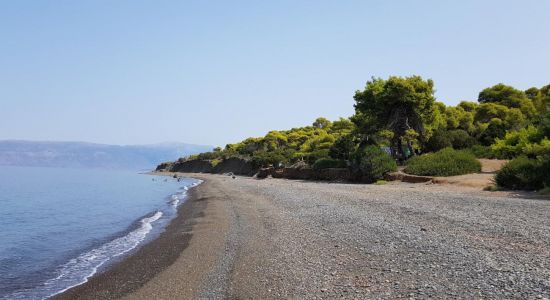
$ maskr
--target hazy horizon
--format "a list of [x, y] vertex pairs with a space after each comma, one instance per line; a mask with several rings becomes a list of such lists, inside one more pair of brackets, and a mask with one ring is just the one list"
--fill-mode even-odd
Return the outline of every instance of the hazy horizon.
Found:
[[119, 1], [115, 2], [31, 1], [4, 2], [0, 11], [0, 32], [3, 42], [0, 48], [0, 102], [0, 140], [75, 141], [120, 145], [142, 145], [170, 141], [204, 145], [223, 146], [250, 136], [263, 136], [266, 132], [308, 125], [319, 115], [333, 119], [353, 115], [353, 94], [372, 77], [420, 75], [434, 80], [437, 100], [453, 105], [462, 100], [476, 100], [479, 91], [500, 82], [522, 89], [550, 84], [550, 41], [549, 1], [474, 1], [456, 2], [433, 1], [389, 3], [383, 1], [313, 2], [307, 1], [207, 3], [196, 1], [165, 1], [161, 2]]
[[119, 146], [123, 147], [128, 146], [152, 146], [175, 145], [186, 145], [209, 146], [214, 146], [212, 145], [188, 143], [182, 141], [164, 141], [151, 143], [139, 144], [127, 144], [105, 143], [92, 142], [80, 140], [41, 140], [19, 139], [0, 139], [0, 142], [19, 142], [42, 143], [72, 143], [93, 144], [98, 145]]

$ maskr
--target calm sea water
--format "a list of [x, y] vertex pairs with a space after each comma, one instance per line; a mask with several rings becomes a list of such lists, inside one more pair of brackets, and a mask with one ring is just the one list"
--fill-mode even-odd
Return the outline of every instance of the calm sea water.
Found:
[[157, 236], [176, 214], [176, 208], [184, 200], [187, 189], [201, 182], [193, 179], [186, 179], [179, 182], [172, 178], [143, 175], [135, 172], [123, 171], [18, 167], [0, 167], [0, 299], [43, 299], [84, 282], [90, 276], [135, 250], [140, 245]]

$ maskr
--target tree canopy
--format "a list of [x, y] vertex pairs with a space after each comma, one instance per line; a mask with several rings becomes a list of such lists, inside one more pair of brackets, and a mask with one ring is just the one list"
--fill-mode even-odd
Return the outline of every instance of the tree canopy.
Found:
[[332, 121], [324, 117], [319, 117], [308, 126], [269, 132], [264, 137], [251, 137], [237, 143], [227, 145], [222, 149], [218, 147], [214, 151], [193, 156], [186, 159], [198, 159], [217, 160], [235, 156], [249, 158], [259, 165], [282, 164], [290, 165], [299, 161], [312, 165], [320, 160], [317, 166], [336, 166], [357, 164], [357, 153], [365, 153], [365, 147], [384, 148], [397, 158], [405, 159], [416, 152], [428, 152], [450, 147], [457, 149], [469, 149], [480, 154], [508, 158], [517, 155], [530, 155], [534, 157], [550, 154], [550, 85], [529, 88], [525, 92], [500, 83], [479, 92], [478, 102], [462, 101], [454, 107], [435, 100], [434, 93], [434, 81], [417, 76], [403, 77], [392, 76], [386, 79], [370, 78], [363, 90], [357, 90], [354, 95], [355, 113], [351, 118], [342, 118]]
[[503, 105], [512, 108], [516, 108], [520, 109], [525, 116], [530, 117], [536, 114], [536, 110], [533, 101], [528, 98], [527, 94], [523, 91], [518, 90], [510, 86], [501, 83], [485, 89], [479, 93], [478, 99], [479, 103], [495, 103]]
[[[356, 102], [355, 107], [356, 113], [353, 119], [359, 130], [368, 136], [383, 130], [390, 130], [393, 134], [391, 143], [402, 153], [402, 143], [407, 136], [415, 135], [422, 140], [426, 136], [425, 126], [434, 120], [434, 85], [432, 80], [423, 80], [420, 76], [402, 77], [393, 76], [388, 79], [373, 78], [367, 84], [363, 91], [356, 91], [354, 98]], [[407, 146], [412, 151], [412, 141], [406, 140]]]

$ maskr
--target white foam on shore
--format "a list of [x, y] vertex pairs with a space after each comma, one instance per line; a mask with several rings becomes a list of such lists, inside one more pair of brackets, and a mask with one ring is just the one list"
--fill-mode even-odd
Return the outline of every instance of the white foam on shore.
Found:
[[[52, 293], [49, 297], [61, 293], [73, 287], [81, 284], [87, 282], [89, 277], [93, 276], [102, 265], [111, 259], [124, 254], [138, 246], [138, 245], [153, 228], [152, 223], [156, 221], [162, 217], [163, 213], [158, 211], [153, 215], [140, 220], [140, 226], [126, 235], [105, 244], [100, 247], [80, 255], [76, 258], [72, 259], [62, 267], [59, 276], [45, 283], [45, 287], [52, 286], [60, 286], [60, 283], [65, 282], [69, 285], [65, 289]], [[82, 274], [87, 273], [82, 280]]]
[[[41, 286], [37, 289], [20, 291], [7, 296], [7, 298], [0, 297], [0, 299], [46, 299], [66, 291], [76, 286], [86, 283], [90, 277], [97, 273], [98, 269], [106, 263], [114, 258], [118, 257], [136, 248], [145, 239], [147, 235], [153, 228], [153, 223], [159, 220], [163, 215], [163, 211], [156, 211], [153, 215], [141, 219], [137, 228], [122, 236], [78, 256], [60, 267], [58, 276], [48, 280]], [[170, 203], [173, 208], [177, 208], [178, 204], [187, 196], [188, 187], [186, 185], [183, 192], [172, 195]], [[191, 189], [203, 182], [199, 180], [190, 185]]]
[[[144, 218], [140, 220], [140, 226], [126, 235], [113, 240], [99, 247], [82, 254], [71, 260], [61, 267], [58, 276], [45, 282], [43, 286], [33, 294], [33, 291], [19, 292], [9, 295], [7, 299], [45, 299], [63, 292], [71, 288], [87, 282], [90, 277], [94, 275], [101, 266], [111, 259], [124, 254], [138, 246], [138, 245], [153, 228], [152, 223], [158, 220], [163, 216], [163, 212], [157, 211], [152, 216]], [[57, 290], [60, 286], [66, 287], [63, 290]]]
[[172, 207], [177, 208], [177, 207], [181, 200], [185, 199], [185, 198], [187, 195], [186, 190], [187, 192], [187, 187], [184, 187], [184, 191], [177, 194], [172, 195], [171, 198], [170, 205], [171, 203]]

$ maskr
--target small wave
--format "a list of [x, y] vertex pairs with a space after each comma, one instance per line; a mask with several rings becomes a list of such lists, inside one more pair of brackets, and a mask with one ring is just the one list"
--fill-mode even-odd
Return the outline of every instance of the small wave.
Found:
[[[124, 254], [138, 246], [139, 243], [144, 240], [146, 236], [153, 228], [152, 223], [158, 220], [163, 216], [163, 212], [157, 211], [152, 216], [144, 218], [140, 220], [140, 226], [126, 235], [111, 241], [97, 248], [82, 254], [71, 260], [61, 267], [58, 276], [47, 281], [43, 285], [39, 290], [17, 292], [9, 296], [9, 299], [39, 299], [48, 298], [63, 292], [73, 287], [87, 282], [90, 277], [94, 275], [101, 266], [111, 259]], [[65, 288], [58, 290], [61, 287]]]
[[[99, 247], [81, 255], [65, 264], [62, 268], [59, 276], [46, 282], [44, 286], [58, 286], [63, 282], [68, 285], [62, 284], [64, 286], [69, 286], [64, 289], [53, 293], [49, 297], [61, 293], [77, 285], [79, 285], [87, 281], [89, 277], [93, 276], [102, 265], [111, 259], [119, 256], [135, 248], [153, 228], [152, 223], [158, 220], [162, 217], [163, 213], [158, 211], [150, 217], [144, 218], [140, 220], [140, 227], [122, 237], [116, 239]], [[84, 272], [89, 272], [81, 279]]]
[[175, 194], [170, 197], [171, 199], [170, 203], [174, 208], [177, 207], [181, 200], [185, 199], [185, 198], [187, 194], [186, 192], [187, 190], [186, 188], [185, 191], [177, 194]]
[[[149, 217], [144, 218], [140, 220], [141, 226], [133, 231], [122, 237], [116, 239], [99, 247], [81, 255], [74, 259], [70, 260], [67, 264], [63, 266], [58, 277], [45, 283], [46, 287], [50, 285], [59, 287], [60, 281], [70, 284], [67, 288], [53, 293], [48, 297], [58, 294], [87, 281], [89, 277], [93, 276], [102, 265], [112, 258], [122, 255], [138, 246], [138, 245], [152, 229], [152, 223], [158, 220], [162, 217], [163, 213], [159, 211]], [[83, 280], [81, 278], [84, 272], [89, 272], [85, 276]]]
[[[87, 282], [89, 278], [95, 274], [101, 266], [116, 257], [118, 257], [136, 248], [145, 239], [147, 235], [153, 228], [153, 223], [159, 220], [163, 215], [162, 211], [157, 211], [150, 216], [142, 218], [138, 223], [137, 228], [122, 236], [80, 255], [61, 266], [56, 277], [48, 280], [39, 287], [28, 290], [19, 291], [5, 297], [0, 297], [0, 299], [45, 299], [61, 293], [71, 288]], [[198, 180], [188, 186], [184, 186], [182, 192], [172, 195], [170, 203], [175, 209], [186, 196], [188, 189], [195, 187], [202, 183], [202, 180]]]

